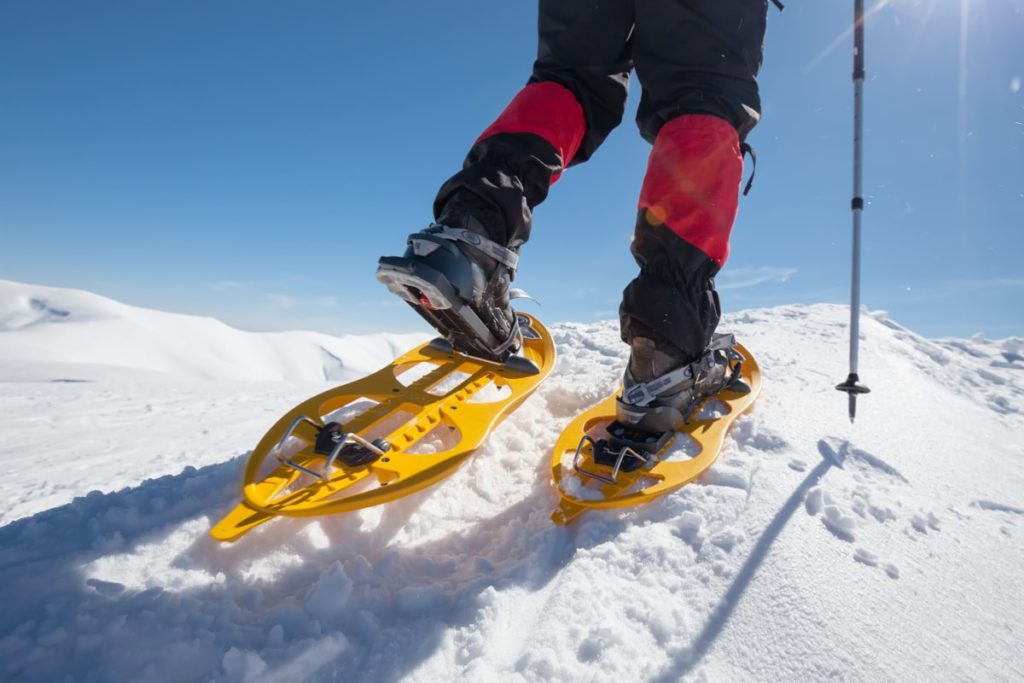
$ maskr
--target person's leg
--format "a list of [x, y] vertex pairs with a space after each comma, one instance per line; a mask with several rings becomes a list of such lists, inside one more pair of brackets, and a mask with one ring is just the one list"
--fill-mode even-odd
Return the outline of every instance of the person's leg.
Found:
[[713, 279], [728, 257], [730, 233], [736, 216], [742, 167], [740, 140], [758, 121], [760, 106], [756, 78], [761, 62], [767, 0], [660, 0], [637, 4], [633, 55], [643, 94], [637, 118], [642, 135], [654, 143], [640, 197], [632, 252], [641, 270], [625, 289], [620, 312], [622, 338], [636, 349], [648, 343], [633, 344], [636, 338], [648, 340], [664, 355], [645, 375], [699, 358], [709, 343], [721, 315]]
[[704, 398], [726, 387], [741, 391], [745, 388], [729, 355], [730, 338], [713, 338], [721, 313], [713, 279], [728, 257], [730, 232], [736, 215], [742, 163], [740, 140], [757, 122], [760, 107], [756, 79], [761, 60], [767, 0], [655, 0], [637, 5], [634, 59], [643, 94], [637, 119], [642, 135], [654, 143], [640, 197], [632, 251], [641, 272], [624, 290], [620, 314], [622, 338], [632, 349], [616, 411], [619, 422], [641, 431], [661, 432], [679, 429]]
[[437, 222], [477, 230], [469, 223], [478, 222], [490, 239], [515, 250], [529, 239], [533, 208], [546, 198], [549, 187], [568, 166], [586, 161], [622, 119], [631, 64], [629, 42], [633, 24], [633, 0], [540, 0], [538, 54], [530, 81], [472, 147], [462, 169], [442, 186], [433, 205]]
[[519, 347], [520, 334], [510, 303], [510, 283], [514, 276], [520, 247], [529, 238], [533, 208], [545, 198], [549, 187], [567, 166], [587, 159], [622, 118], [630, 67], [629, 38], [632, 27], [632, 0], [540, 0], [538, 52], [531, 79], [472, 147], [462, 169], [442, 186], [433, 205], [436, 224], [410, 237], [405, 256], [381, 258], [376, 277], [448, 338], [457, 350], [502, 362]]

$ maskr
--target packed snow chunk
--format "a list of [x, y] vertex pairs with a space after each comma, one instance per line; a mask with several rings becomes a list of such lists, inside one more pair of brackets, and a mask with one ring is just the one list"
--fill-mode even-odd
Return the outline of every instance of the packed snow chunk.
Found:
[[585, 483], [575, 472], [570, 472], [567, 468], [563, 467], [563, 474], [559, 484], [562, 491], [568, 496], [580, 500], [603, 500], [605, 496], [597, 486], [600, 482], [589, 477]]
[[304, 600], [304, 607], [310, 615], [327, 625], [336, 625], [344, 614], [345, 608], [352, 594], [353, 584], [339, 561], [335, 561], [322, 573], [317, 581], [307, 593]]
[[608, 650], [609, 643], [618, 642], [625, 634], [616, 633], [614, 629], [609, 627], [600, 627], [598, 628], [591, 628], [588, 634], [581, 642], [576, 653], [577, 659], [583, 663], [597, 662]]
[[231, 647], [224, 655], [222, 661], [222, 669], [227, 681], [232, 682], [245, 683], [255, 680], [267, 670], [267, 663], [255, 652], [247, 650], [241, 650], [236, 647]]
[[331, 541], [329, 537], [325, 532], [322, 525], [317, 521], [313, 521], [308, 524], [304, 531], [306, 537], [312, 547], [317, 550], [325, 550], [331, 546]]
[[243, 562], [240, 567], [240, 575], [247, 583], [256, 583], [271, 584], [290, 569], [303, 565], [303, 558], [290, 551], [275, 550]]
[[692, 547], [695, 551], [699, 551], [703, 542], [702, 527], [704, 519], [698, 514], [693, 512], [686, 511], [681, 514], [676, 521], [673, 533], [686, 543]]
[[710, 538], [710, 542], [715, 546], [727, 553], [731, 553], [738, 543], [742, 541], [744, 537], [743, 534], [731, 529], [726, 529], [717, 533]]
[[701, 454], [702, 449], [699, 442], [695, 439], [685, 434], [678, 434], [672, 441], [660, 458], [660, 461], [666, 462], [685, 461], [690, 460]]
[[834, 535], [841, 540], [852, 543], [855, 540], [854, 531], [856, 527], [856, 520], [852, 517], [843, 513], [836, 505], [826, 505], [823, 510], [822, 521], [825, 527]]
[[806, 492], [804, 503], [808, 515], [815, 516], [820, 513], [823, 503], [823, 494], [820, 487], [814, 487]]
[[709, 469], [702, 474], [700, 478], [701, 483], [710, 486], [718, 486], [737, 489], [744, 491], [749, 491], [750, 485], [749, 473], [743, 469], [726, 467], [719, 465]]

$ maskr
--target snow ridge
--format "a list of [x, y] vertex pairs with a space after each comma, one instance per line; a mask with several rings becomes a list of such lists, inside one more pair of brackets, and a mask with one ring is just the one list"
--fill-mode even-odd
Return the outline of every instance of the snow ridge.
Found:
[[0, 380], [51, 381], [55, 378], [89, 380], [109, 376], [111, 369], [123, 377], [164, 379], [167, 375], [180, 379], [350, 381], [376, 369], [401, 352], [429, 337], [425, 334], [349, 336], [339, 338], [311, 332], [255, 333], [236, 330], [213, 318], [175, 314], [129, 306], [88, 292], [21, 284], [0, 279]]

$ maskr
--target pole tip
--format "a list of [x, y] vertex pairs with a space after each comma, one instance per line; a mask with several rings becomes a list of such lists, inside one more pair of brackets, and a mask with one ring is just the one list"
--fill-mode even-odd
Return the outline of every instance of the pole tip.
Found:
[[869, 388], [861, 384], [857, 373], [850, 373], [845, 381], [835, 387], [838, 390], [847, 393], [849, 397], [849, 415], [851, 423], [854, 422], [856, 414], [856, 397], [860, 394], [865, 394], [870, 392]]

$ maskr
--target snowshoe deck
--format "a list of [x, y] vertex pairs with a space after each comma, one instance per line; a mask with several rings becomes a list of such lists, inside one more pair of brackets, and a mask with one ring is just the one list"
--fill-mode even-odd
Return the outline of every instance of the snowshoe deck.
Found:
[[[727, 433], [739, 416], [750, 409], [760, 390], [760, 369], [752, 355], [740, 344], [735, 348], [743, 358], [741, 368], [742, 378], [751, 390], [748, 394], [724, 389], [704, 402], [681, 432], [650, 436], [648, 448], [636, 434], [620, 431], [616, 418], [616, 392], [580, 415], [565, 428], [553, 451], [552, 477], [561, 499], [551, 518], [556, 524], [566, 525], [587, 510], [626, 507], [648, 503], [693, 481], [711, 466], [717, 458]], [[720, 402], [726, 410], [722, 416], [702, 417], [713, 401]], [[695, 447], [700, 450], [695, 454], [684, 453]]]
[[455, 353], [444, 343], [428, 343], [408, 352], [373, 374], [306, 400], [282, 417], [263, 437], [250, 456], [244, 472], [243, 501], [211, 529], [211, 537], [230, 542], [275, 516], [314, 516], [350, 511], [386, 503], [411, 494], [450, 476], [470, 456], [502, 418], [524, 401], [551, 371], [556, 355], [550, 334], [535, 318], [519, 313], [524, 342], [521, 355], [504, 365]]

